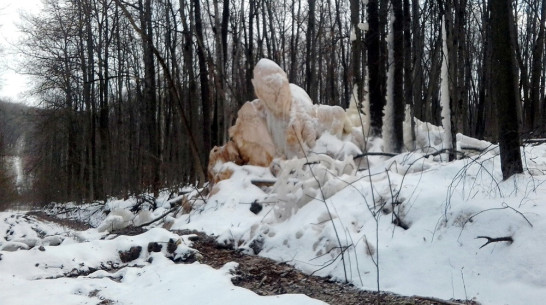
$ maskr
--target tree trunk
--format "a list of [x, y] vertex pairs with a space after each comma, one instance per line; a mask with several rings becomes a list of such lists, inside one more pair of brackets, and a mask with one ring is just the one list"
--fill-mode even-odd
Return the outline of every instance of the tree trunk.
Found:
[[199, 64], [199, 68], [201, 88], [202, 112], [203, 118], [202, 131], [203, 143], [201, 155], [202, 161], [202, 167], [206, 168], [208, 161], [208, 154], [212, 147], [211, 134], [212, 120], [211, 122], [212, 108], [212, 104], [210, 94], [207, 63], [205, 52], [203, 28], [203, 25], [201, 16], [200, 1], [195, 1], [194, 4], [195, 29], [197, 42], [197, 53]]
[[514, 47], [510, 28], [512, 20], [511, 15], [511, 0], [490, 0], [491, 17], [492, 53], [493, 68], [491, 77], [493, 81], [493, 92], [497, 105], [497, 112], [499, 128], [499, 143], [501, 162], [501, 167], [504, 181], [514, 174], [523, 173], [520, 150], [518, 121], [517, 114], [517, 95], [514, 84], [516, 76], [514, 74]]
[[538, 36], [535, 43], [532, 47], [532, 57], [530, 95], [530, 100], [526, 102], [525, 112], [526, 122], [526, 131], [530, 131], [535, 130], [543, 135], [545, 130], [543, 118], [545, 116], [543, 106], [541, 103], [541, 91], [540, 83], [542, 75], [542, 63], [544, 54], [545, 30], [544, 22], [546, 21], [546, 1], [542, 1], [541, 13], [539, 21], [540, 24], [539, 29]]
[[422, 62], [424, 43], [424, 36], [421, 30], [419, 10], [420, 11], [419, 0], [412, 0], [412, 32], [413, 36], [412, 43], [412, 58], [413, 68], [412, 75], [407, 77], [412, 79], [413, 102], [413, 106], [415, 117], [421, 120], [425, 119], [422, 88], [423, 78], [423, 73]]
[[384, 101], [384, 96], [382, 88], [382, 75], [381, 71], [383, 63], [380, 57], [381, 52], [380, 37], [381, 34], [380, 29], [378, 0], [369, 0], [367, 9], [368, 17], [369, 29], [366, 35], [366, 44], [368, 53], [369, 81], [370, 113], [370, 130], [372, 136], [381, 136]]
[[148, 160], [147, 162], [150, 166], [150, 172], [144, 174], [149, 178], [154, 196], [158, 196], [160, 185], [160, 170], [158, 137], [157, 120], [157, 106], [156, 85], [155, 66], [153, 48], [153, 35], [152, 12], [151, 0], [145, 0], [144, 4], [140, 7], [141, 28], [148, 38], [143, 40], [143, 53], [144, 75], [143, 102], [147, 105], [146, 110], [145, 117], [147, 117], [148, 137]]
[[356, 100], [356, 104], [360, 107], [361, 104], [364, 98], [364, 82], [362, 70], [362, 54], [363, 50], [362, 43], [362, 32], [359, 28], [360, 18], [360, 0], [351, 0], [350, 2], [351, 42], [351, 79], [352, 87], [357, 89], [356, 94], [353, 98]]
[[316, 74], [315, 70], [316, 66], [316, 62], [315, 41], [316, 41], [315, 34], [315, 8], [316, 0], [309, 0], [308, 3], [309, 4], [308, 23], [306, 39], [306, 64], [305, 79], [306, 89], [312, 101], [316, 103], [318, 102], [317, 85]]
[[405, 110], [410, 112], [405, 114], [407, 118], [409, 114], [409, 122], [410, 126], [405, 128], [410, 128], [409, 134], [405, 136], [404, 142], [406, 147], [405, 148], [411, 151], [415, 149], [415, 133], [414, 108], [413, 79], [414, 79], [412, 63], [412, 56], [414, 52], [412, 49], [412, 39], [411, 35], [412, 25], [411, 21], [410, 0], [403, 0], [403, 19], [404, 17], [403, 26], [404, 56], [404, 86]]
[[392, 4], [394, 17], [393, 28], [393, 63], [394, 67], [393, 84], [393, 116], [391, 124], [392, 124], [393, 136], [393, 152], [400, 153], [404, 145], [403, 130], [403, 124], [405, 117], [404, 79], [404, 25], [402, 0], [392, 0]]

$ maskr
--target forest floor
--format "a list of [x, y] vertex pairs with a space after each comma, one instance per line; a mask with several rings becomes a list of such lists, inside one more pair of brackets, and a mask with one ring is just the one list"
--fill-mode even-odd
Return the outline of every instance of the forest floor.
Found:
[[[330, 304], [346, 305], [353, 304], [411, 305], [416, 304], [430, 305], [457, 304], [465, 304], [478, 305], [476, 301], [452, 300], [442, 300], [435, 298], [415, 296], [403, 296], [381, 292], [378, 298], [377, 292], [360, 290], [351, 285], [332, 281], [331, 279], [309, 275], [303, 273], [287, 263], [278, 262], [262, 257], [245, 254], [239, 251], [231, 249], [217, 243], [214, 237], [205, 234], [201, 232], [189, 231], [174, 231], [180, 235], [195, 234], [192, 247], [200, 252], [199, 262], [217, 269], [230, 262], [235, 262], [239, 265], [234, 272], [232, 280], [233, 284], [250, 290], [259, 295], [265, 296], [287, 294], [303, 294]], [[85, 230], [91, 227], [89, 224], [79, 221], [52, 216], [42, 211], [32, 211], [27, 213], [41, 220], [53, 222], [74, 230]], [[129, 227], [111, 234], [124, 235], [136, 235], [145, 232], [142, 228]], [[109, 304], [107, 300], [100, 304]], [[190, 261], [184, 263], [191, 263], [196, 260]]]

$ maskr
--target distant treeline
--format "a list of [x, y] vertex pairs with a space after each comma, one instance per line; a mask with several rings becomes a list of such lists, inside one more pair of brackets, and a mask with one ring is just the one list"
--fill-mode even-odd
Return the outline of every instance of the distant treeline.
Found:
[[[242, 103], [254, 98], [251, 82], [253, 65], [262, 57], [270, 58], [287, 71], [290, 81], [303, 87], [316, 103], [347, 106], [353, 92], [360, 102], [369, 96], [370, 108], [368, 115], [374, 137], [381, 133], [383, 107], [385, 103], [387, 69], [394, 63], [394, 95], [397, 105], [396, 118], [403, 118], [406, 104], [414, 116], [424, 121], [440, 124], [440, 75], [442, 58], [449, 58], [449, 82], [453, 133], [460, 132], [480, 138], [496, 139], [499, 133], [490, 77], [498, 65], [491, 62], [492, 51], [490, 1], [446, 0], [366, 0], [290, 1], [254, 0], [246, 1], [212, 0], [179, 1], [123, 0], [44, 0], [44, 11], [35, 16], [26, 16], [22, 28], [26, 35], [20, 44], [27, 57], [25, 72], [35, 76], [34, 92], [42, 102], [37, 131], [32, 140], [39, 158], [34, 167], [40, 194], [48, 200], [92, 200], [150, 190], [155, 193], [162, 187], [204, 182], [209, 151], [214, 145], [223, 143]], [[512, 2], [510, 26], [518, 80], [514, 82], [520, 99], [518, 116], [525, 132], [542, 132], [546, 115], [544, 109], [544, 21], [546, 17], [545, 1], [525, 1]], [[393, 33], [394, 61], [389, 64], [387, 38], [389, 32]], [[448, 54], [442, 52], [442, 19], [446, 25]]]

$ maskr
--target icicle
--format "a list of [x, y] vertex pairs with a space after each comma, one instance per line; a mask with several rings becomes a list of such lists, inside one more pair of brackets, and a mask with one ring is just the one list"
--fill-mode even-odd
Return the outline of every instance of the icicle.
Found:
[[393, 37], [393, 28], [392, 28], [394, 19], [391, 13], [389, 15], [389, 31], [387, 35], [388, 53], [388, 62], [387, 85], [386, 106], [385, 106], [383, 122], [383, 129], [382, 131], [384, 143], [384, 152], [392, 152], [394, 145], [393, 141], [394, 133], [393, 127], [394, 113], [394, 108], [393, 110], [394, 102], [393, 98], [394, 76], [394, 66]]
[[367, 67], [366, 66], [364, 75], [365, 93], [363, 104], [363, 108], [362, 110], [365, 115], [366, 115], [366, 119], [364, 122], [364, 130], [366, 138], [369, 134], [370, 126], [370, 105], [369, 84], [369, 72]]
[[413, 151], [415, 148], [415, 142], [412, 135], [413, 133], [411, 106], [412, 105], [406, 104], [405, 111], [405, 119], [403, 125], [403, 132], [404, 142], [405, 148], [409, 151]]
[[353, 29], [355, 28], [351, 29], [350, 36], [350, 41], [356, 41], [357, 39], [355, 29]]

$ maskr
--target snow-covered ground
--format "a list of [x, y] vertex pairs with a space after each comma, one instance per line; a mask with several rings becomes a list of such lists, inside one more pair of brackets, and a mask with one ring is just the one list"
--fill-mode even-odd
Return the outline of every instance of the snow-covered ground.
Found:
[[[234, 172], [230, 179], [219, 182], [213, 194], [205, 200], [182, 197], [168, 198], [168, 192], [157, 198], [158, 209], [150, 212], [129, 213], [128, 209], [136, 204], [137, 199], [109, 201], [105, 206], [89, 205], [66, 216], [88, 221], [98, 228], [80, 232], [70, 231], [52, 224], [34, 221], [16, 212], [0, 213], [1, 248], [37, 244], [30, 250], [0, 251], [0, 304], [37, 304], [39, 300], [55, 300], [59, 304], [83, 304], [91, 298], [115, 300], [120, 304], [147, 304], [160, 298], [162, 304], [183, 302], [195, 304], [317, 304], [322, 303], [300, 295], [260, 297], [244, 289], [232, 286], [229, 277], [230, 263], [219, 271], [202, 264], [174, 264], [166, 251], [155, 253], [142, 252], [137, 260], [122, 264], [118, 253], [134, 246], [146, 248], [149, 242], [181, 241], [175, 255], [183, 256], [192, 252], [188, 236], [180, 236], [165, 229], [195, 229], [217, 236], [219, 241], [258, 255], [289, 263], [306, 272], [348, 281], [363, 289], [376, 290], [379, 277], [380, 290], [407, 295], [418, 295], [449, 299], [475, 300], [483, 304], [541, 304], [546, 296], [546, 195], [546, 145], [522, 147], [525, 172], [502, 182], [497, 146], [458, 135], [459, 150], [467, 152], [466, 158], [447, 163], [444, 155], [428, 155], [442, 148], [441, 128], [418, 122], [417, 145], [420, 151], [401, 154], [395, 157], [369, 156], [370, 167], [349, 174], [338, 168], [349, 161], [330, 161], [325, 157], [309, 156], [309, 160], [280, 163], [284, 168], [276, 178], [265, 168], [227, 164]], [[114, 239], [105, 238], [109, 230], [133, 223], [145, 223], [180, 205], [181, 200], [186, 211], [191, 206], [191, 212], [171, 214], [153, 224], [148, 232], [134, 237], [120, 236]], [[96, 271], [77, 277], [59, 277], [73, 270], [99, 269], [100, 265], [116, 267], [114, 272]], [[382, 143], [379, 138], [369, 143], [369, 151], [380, 151]], [[256, 186], [253, 181], [275, 181], [273, 186]], [[487, 244], [485, 237], [511, 239]], [[107, 218], [102, 212], [102, 208], [111, 211]]]
[[[245, 166], [238, 168], [230, 179], [218, 183], [219, 192], [210, 197], [206, 205], [199, 206], [190, 214], [177, 219], [172, 228], [196, 229], [220, 236], [219, 240], [253, 251], [249, 246], [263, 243], [260, 255], [280, 261], [286, 261], [307, 272], [349, 281], [362, 288], [372, 290], [377, 288], [377, 270], [379, 270], [380, 289], [402, 294], [431, 296], [447, 299], [472, 299], [484, 304], [540, 304], [546, 296], [546, 260], [542, 257], [546, 250], [546, 210], [545, 197], [546, 145], [522, 147], [526, 172], [502, 182], [498, 148], [489, 143], [458, 135], [459, 150], [465, 150], [469, 156], [454, 162], [442, 162], [443, 155], [426, 156], [442, 148], [441, 128], [418, 122], [417, 142], [422, 151], [402, 154], [393, 158], [373, 156], [369, 158], [370, 168], [354, 175], [336, 176], [321, 168], [321, 164], [301, 165], [291, 170], [295, 176], [276, 183], [282, 183], [293, 186], [285, 197], [276, 196], [252, 184], [252, 180], [269, 179], [268, 172]], [[312, 166], [324, 190], [340, 181], [346, 186], [324, 201], [310, 170]], [[479, 236], [494, 238], [511, 237], [513, 242], [493, 242], [481, 248], [488, 240]], [[262, 203], [263, 210], [256, 215], [249, 211], [250, 203]], [[308, 197], [308, 202], [300, 207], [286, 209], [299, 204], [294, 198]], [[381, 140], [376, 140], [369, 150], [378, 152], [373, 146], [381, 146]], [[302, 177], [302, 168], [310, 174]]]
[[[0, 217], [0, 232], [6, 232], [5, 238], [1, 239], [0, 264], [0, 305], [45, 304], [129, 304], [310, 304], [325, 304], [302, 295], [287, 295], [263, 297], [243, 288], [232, 285], [230, 270], [236, 267], [236, 263], [229, 263], [219, 270], [199, 263], [187, 264], [176, 264], [166, 256], [185, 257], [193, 252], [188, 236], [180, 236], [161, 228], [154, 228], [140, 235], [134, 236], [120, 236], [112, 240], [102, 239], [107, 235], [94, 229], [81, 232], [71, 231], [54, 224], [37, 220], [18, 212], [1, 212]], [[163, 246], [162, 252], [147, 252], [149, 242], [167, 244], [171, 239], [180, 243], [173, 254], [169, 254]], [[120, 259], [119, 251], [126, 251], [139, 245], [143, 249], [137, 259], [124, 264]], [[6, 251], [18, 246], [26, 249], [29, 245], [33, 246], [31, 250]]]

